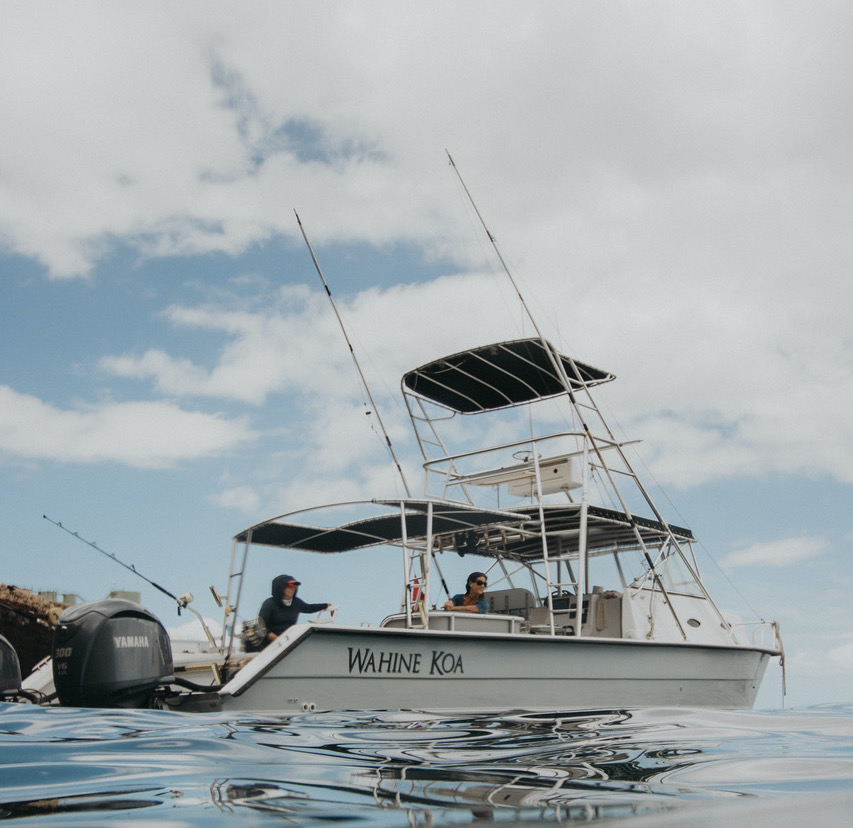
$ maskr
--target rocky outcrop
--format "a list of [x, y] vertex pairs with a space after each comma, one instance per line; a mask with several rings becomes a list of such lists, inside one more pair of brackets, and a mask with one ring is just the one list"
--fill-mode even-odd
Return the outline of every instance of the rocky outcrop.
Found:
[[12, 644], [18, 655], [23, 677], [30, 673], [34, 665], [50, 654], [54, 629], [60, 615], [67, 605], [63, 603], [49, 600], [29, 590], [10, 585], [0, 584], [0, 633]]

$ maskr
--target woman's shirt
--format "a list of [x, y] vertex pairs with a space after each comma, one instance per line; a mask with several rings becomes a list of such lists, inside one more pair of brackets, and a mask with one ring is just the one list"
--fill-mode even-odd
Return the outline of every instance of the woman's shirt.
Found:
[[[488, 613], [488, 602], [485, 598], [475, 603], [480, 613]], [[464, 594], [457, 594], [452, 597], [451, 600], [454, 606], [464, 606]]]

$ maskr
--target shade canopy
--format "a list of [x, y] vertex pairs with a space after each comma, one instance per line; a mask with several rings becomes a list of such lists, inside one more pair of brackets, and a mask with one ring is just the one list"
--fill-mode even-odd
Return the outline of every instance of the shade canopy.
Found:
[[[426, 544], [428, 537], [430, 512], [432, 516], [431, 534], [437, 547], [446, 550], [494, 558], [499, 557], [531, 563], [543, 556], [538, 507], [526, 506], [513, 511], [486, 510], [464, 504], [418, 500], [372, 501], [353, 505], [393, 507], [393, 511], [333, 526], [325, 527], [293, 522], [285, 518], [276, 518], [253, 526], [234, 537], [237, 542], [322, 553], [339, 553], [373, 546], [410, 544], [416, 546]], [[594, 555], [638, 547], [640, 537], [645, 545], [654, 548], [674, 537], [678, 542], [694, 540], [690, 530], [670, 525], [609, 509], [587, 506], [587, 554]], [[580, 503], [547, 507], [543, 511], [550, 555], [571, 555], [578, 553], [581, 519]]]
[[552, 344], [538, 337], [493, 344], [444, 357], [406, 373], [403, 378], [403, 388], [459, 413], [472, 413], [499, 409], [547, 398], [612, 380], [613, 375], [558, 353]]
[[423, 541], [427, 537], [429, 514], [432, 513], [432, 534], [436, 536], [463, 533], [492, 524], [517, 526], [527, 520], [527, 516], [516, 513], [476, 508], [463, 504], [453, 504], [410, 499], [398, 501], [371, 501], [360, 504], [366, 507], [383, 506], [396, 507], [395, 511], [330, 527], [323, 527], [291, 522], [282, 518], [275, 518], [247, 529], [236, 536], [235, 541], [323, 553], [337, 553], [378, 545]]

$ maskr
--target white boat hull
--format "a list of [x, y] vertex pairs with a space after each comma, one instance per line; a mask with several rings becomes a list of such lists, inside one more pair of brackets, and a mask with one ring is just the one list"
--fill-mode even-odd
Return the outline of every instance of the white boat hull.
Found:
[[222, 709], [287, 712], [340, 709], [412, 709], [436, 711], [531, 709], [617, 709], [642, 706], [705, 706], [723, 708], [751, 708], [772, 651], [757, 648], [555, 636], [509, 635], [403, 629], [300, 625], [262, 653], [221, 690]]

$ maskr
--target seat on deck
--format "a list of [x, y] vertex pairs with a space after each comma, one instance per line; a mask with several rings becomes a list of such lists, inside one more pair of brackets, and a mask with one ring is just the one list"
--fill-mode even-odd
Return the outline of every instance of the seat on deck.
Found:
[[486, 592], [482, 595], [488, 603], [488, 613], [515, 615], [527, 620], [531, 611], [537, 606], [536, 598], [530, 590], [522, 588], [511, 588]]

